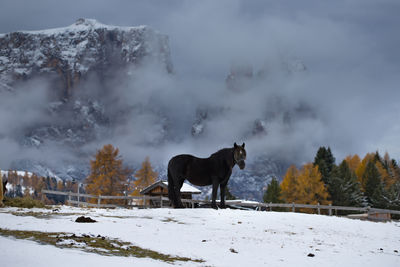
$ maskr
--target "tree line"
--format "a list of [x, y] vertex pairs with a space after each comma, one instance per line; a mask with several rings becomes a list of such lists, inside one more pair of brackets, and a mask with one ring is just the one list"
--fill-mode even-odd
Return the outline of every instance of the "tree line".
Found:
[[[97, 151], [94, 157], [90, 162], [90, 173], [83, 183], [74, 180], [62, 180], [51, 177], [42, 177], [26, 172], [22, 176], [16, 171], [9, 170], [7, 176], [3, 175], [2, 180], [8, 180], [8, 189], [4, 196], [12, 198], [17, 197], [26, 197], [34, 199], [43, 200], [44, 204], [65, 204], [65, 196], [55, 195], [48, 195], [40, 193], [43, 189], [70, 192], [77, 192], [79, 187], [79, 192], [94, 195], [107, 195], [122, 196], [127, 195], [138, 196], [141, 190], [155, 182], [159, 175], [154, 171], [149, 159], [147, 156], [141, 166], [135, 173], [132, 169], [125, 167], [119, 152], [118, 148], [114, 148], [110, 143]], [[103, 203], [109, 203], [122, 202], [117, 200], [104, 200]], [[94, 199], [88, 199], [89, 202], [94, 202]]]
[[335, 164], [335, 158], [332, 153], [330, 148], [320, 147], [317, 152], [313, 163], [304, 164], [300, 169], [293, 165], [288, 168], [281, 183], [274, 179], [270, 182], [264, 195], [264, 202], [284, 203], [319, 204], [330, 204], [340, 206], [369, 206], [377, 208], [392, 209], [400, 210], [400, 169], [398, 163], [395, 159], [391, 159], [388, 153], [385, 153], [383, 157], [378, 152], [372, 153], [367, 153], [362, 160], [357, 154], [348, 156], [338, 165]]
[[13, 170], [8, 170], [7, 175], [3, 175], [2, 179], [3, 181], [7, 180], [8, 186], [7, 185], [8, 190], [4, 194], [5, 197], [13, 198], [18, 197], [25, 197], [39, 200], [43, 200], [44, 204], [51, 204], [49, 205], [64, 203], [64, 197], [52, 195], [48, 196], [42, 194], [41, 191], [44, 189], [62, 191], [71, 191], [76, 192], [78, 184], [73, 180], [66, 181], [55, 179], [57, 178], [46, 176], [48, 177], [39, 176], [34, 173], [30, 174], [28, 172], [24, 172], [23, 175]]
[[[141, 168], [134, 172], [132, 169], [124, 166], [122, 158], [119, 154], [119, 148], [114, 148], [111, 144], [107, 144], [102, 149], [97, 151], [94, 159], [90, 161], [91, 170], [89, 175], [85, 181], [86, 185], [86, 190], [88, 194], [99, 195], [107, 195], [122, 196], [126, 195], [135, 196], [139, 196], [141, 190], [154, 183], [158, 177], [158, 173], [153, 170], [149, 157], [146, 157], [144, 161], [141, 165]], [[123, 202], [120, 200], [104, 200], [104, 203], [114, 203]], [[94, 202], [97, 200], [93, 199], [88, 201]]]

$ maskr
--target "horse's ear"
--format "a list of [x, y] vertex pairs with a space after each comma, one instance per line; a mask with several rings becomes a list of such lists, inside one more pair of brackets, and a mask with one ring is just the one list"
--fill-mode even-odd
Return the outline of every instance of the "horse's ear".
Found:
[[234, 148], [237, 148], [239, 146], [235, 143], [237, 142], [234, 143]]
[[245, 143], [243, 141], [242, 147], [245, 148]]

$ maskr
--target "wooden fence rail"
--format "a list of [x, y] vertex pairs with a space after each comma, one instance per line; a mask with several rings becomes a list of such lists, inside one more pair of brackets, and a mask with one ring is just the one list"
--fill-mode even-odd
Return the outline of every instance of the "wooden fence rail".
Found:
[[[138, 206], [131, 204], [122, 205], [112, 204], [102, 204], [100, 200], [105, 199], [110, 200], [110, 199], [131, 201], [136, 200], [143, 201], [144, 207], [150, 207], [155, 205], [150, 205], [150, 201], [157, 202], [159, 207], [169, 206], [169, 200], [167, 197], [159, 196], [106, 196], [85, 194], [69, 192], [65, 192], [50, 190], [42, 190], [42, 194], [51, 194], [68, 196], [68, 204], [104, 208], [124, 207], [131, 206]], [[321, 214], [321, 210], [328, 210], [328, 215], [333, 215], [333, 211], [349, 211], [369, 213], [384, 213], [400, 215], [400, 211], [396, 210], [381, 209], [368, 207], [352, 207], [340, 206], [324, 205], [316, 204], [318, 205], [307, 204], [285, 203], [269, 203], [251, 202], [239, 200], [227, 200], [225, 204], [232, 206], [249, 208], [258, 210], [267, 209], [271, 211], [275, 208], [287, 208], [294, 212], [298, 209], [312, 209], [317, 210], [317, 214]], [[187, 204], [193, 208], [197, 205], [202, 204], [211, 204], [210, 200], [204, 200], [182, 199], [182, 202]], [[98, 200], [97, 204], [79, 201], [81, 197], [86, 198], [94, 198]], [[77, 200], [72, 200], [71, 197], [77, 197]]]

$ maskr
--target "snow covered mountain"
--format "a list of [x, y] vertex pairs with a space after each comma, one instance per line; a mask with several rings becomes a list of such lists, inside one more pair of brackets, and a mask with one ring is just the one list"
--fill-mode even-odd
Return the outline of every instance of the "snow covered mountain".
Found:
[[[21, 126], [19, 132], [3, 134], [25, 148], [47, 149], [48, 157], [18, 155], [7, 168], [28, 170], [42, 176], [57, 176], [64, 179], [83, 179], [88, 173], [89, 161], [94, 151], [117, 136], [145, 154], [147, 150], [170, 143], [175, 144], [184, 138], [197, 142], [211, 143], [209, 138], [215, 134], [217, 121], [236, 117], [230, 103], [214, 103], [209, 105], [192, 100], [188, 106], [192, 105], [193, 114], [182, 112], [177, 104], [169, 102], [184, 96], [165, 89], [173, 75], [173, 70], [168, 37], [147, 26], [129, 27], [109, 26], [92, 19], [80, 19], [68, 27], [36, 31], [24, 31], [0, 34], [0, 94], [17, 95], [21, 85], [27, 84], [35, 90], [39, 87], [48, 87], [49, 99], [42, 107], [42, 115], [39, 120], [29, 120]], [[234, 138], [245, 140], [263, 140], [277, 125], [289, 134], [294, 131], [290, 125], [303, 117], [311, 118], [315, 115], [310, 107], [300, 102], [288, 107], [280, 97], [264, 95], [263, 112], [256, 116], [243, 119], [242, 128]], [[281, 158], [260, 153], [253, 154], [244, 171], [234, 171], [229, 185], [231, 193], [240, 198], [261, 200], [264, 189], [272, 177], [282, 177], [288, 164]], [[259, 98], [257, 88], [272, 72], [267, 66], [255, 73], [252, 66], [239, 64], [232, 67], [225, 81], [225, 91], [240, 100], [241, 94], [251, 91], [250, 98]], [[285, 60], [278, 69], [286, 75], [303, 72], [307, 69], [302, 62]], [[161, 179], [165, 179], [166, 162], [155, 162]], [[149, 75], [143, 71], [150, 65], [150, 71], [162, 71], [163, 75]], [[131, 166], [139, 166], [140, 162], [131, 160], [127, 163]], [[202, 188], [204, 196], [209, 194], [209, 188]], [[162, 88], [151, 95], [153, 88]], [[0, 140], [4, 137], [0, 130]], [[37, 79], [41, 82], [32, 85]]]
[[105, 25], [93, 19], [78, 19], [75, 23], [67, 27], [38, 31], [25, 31], [0, 34], [0, 88], [11, 89], [16, 82], [39, 76], [50, 77], [54, 79], [54, 89], [57, 95], [64, 97], [70, 97], [73, 89], [77, 87], [82, 78], [87, 78], [89, 74], [94, 73], [105, 79], [110, 69], [124, 70], [129, 65], [138, 65], [147, 60], [153, 60], [161, 64], [171, 73], [172, 67], [169, 50], [168, 37], [159, 33], [147, 26], [131, 27], [121, 27]]

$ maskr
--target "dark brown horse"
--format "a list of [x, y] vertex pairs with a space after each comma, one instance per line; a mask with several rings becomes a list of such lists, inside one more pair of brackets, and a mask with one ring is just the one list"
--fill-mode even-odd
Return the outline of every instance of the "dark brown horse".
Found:
[[183, 208], [183, 205], [181, 201], [180, 190], [185, 179], [195, 185], [201, 186], [212, 185], [212, 208], [217, 209], [216, 200], [218, 186], [220, 186], [220, 190], [221, 202], [220, 207], [225, 209], [225, 189], [232, 172], [234, 165], [237, 164], [240, 169], [244, 169], [246, 156], [245, 146], [244, 142], [241, 146], [235, 143], [233, 147], [222, 149], [212, 155], [208, 158], [198, 158], [194, 156], [185, 154], [183, 155], [177, 155], [170, 160], [168, 166], [168, 195], [172, 205], [176, 208]]

